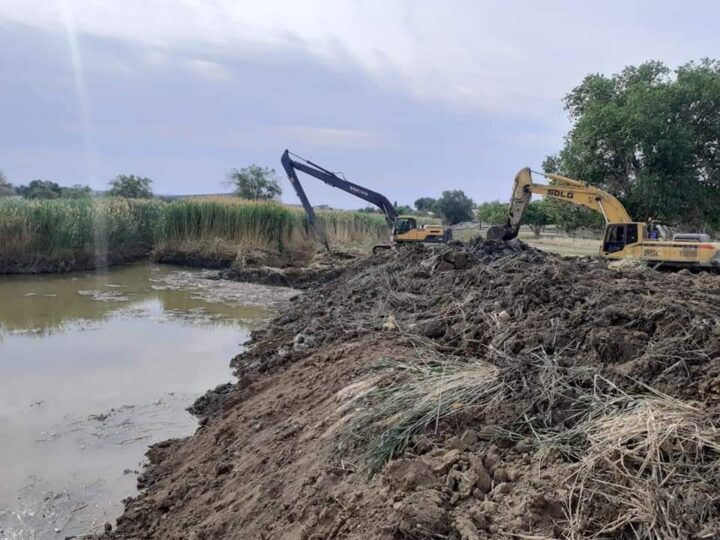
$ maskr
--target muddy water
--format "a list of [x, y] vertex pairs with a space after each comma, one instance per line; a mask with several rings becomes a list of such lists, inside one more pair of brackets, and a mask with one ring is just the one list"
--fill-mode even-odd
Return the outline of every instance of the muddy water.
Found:
[[264, 323], [292, 293], [286, 290], [212, 279], [214, 272], [192, 271], [143, 263], [96, 273], [33, 277], [0, 277], [0, 538], [65, 538], [101, 530], [106, 521], [112, 523], [122, 510], [122, 499], [135, 493], [136, 477], [148, 445], [158, 441], [191, 434], [197, 423], [185, 410], [201, 392], [232, 379], [227, 362], [240, 351], [252, 328]]

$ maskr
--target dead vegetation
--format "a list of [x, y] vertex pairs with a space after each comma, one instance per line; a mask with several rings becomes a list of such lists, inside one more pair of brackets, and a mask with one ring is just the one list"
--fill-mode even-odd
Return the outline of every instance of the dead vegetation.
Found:
[[622, 267], [610, 269], [604, 262], [588, 259], [568, 260], [515, 243], [476, 242], [467, 246], [454, 245], [431, 251], [418, 246], [349, 262], [333, 279], [307, 292], [265, 330], [255, 333], [251, 349], [233, 361], [240, 383], [214, 400], [212, 409], [196, 408], [205, 425], [196, 436], [166, 449], [146, 475], [149, 491], [130, 503], [117, 535], [149, 531], [155, 536], [248, 537], [361, 538], [711, 538], [720, 536], [717, 418], [720, 414], [720, 288], [715, 275], [670, 274]]

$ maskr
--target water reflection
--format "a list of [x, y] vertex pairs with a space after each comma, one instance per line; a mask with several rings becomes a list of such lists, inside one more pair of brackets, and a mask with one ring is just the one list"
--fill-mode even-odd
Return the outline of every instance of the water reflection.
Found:
[[254, 324], [270, 317], [272, 305], [286, 299], [288, 294], [280, 289], [259, 288], [255, 285], [232, 283], [213, 279], [216, 273], [196, 270], [178, 270], [168, 266], [142, 264], [122, 267], [108, 272], [45, 276], [11, 276], [0, 279], [0, 340], [9, 334], [23, 333], [29, 335], [41, 336], [78, 327], [87, 328], [112, 316], [137, 316], [141, 314], [158, 317], [176, 318], [199, 324], [220, 324], [225, 325]]

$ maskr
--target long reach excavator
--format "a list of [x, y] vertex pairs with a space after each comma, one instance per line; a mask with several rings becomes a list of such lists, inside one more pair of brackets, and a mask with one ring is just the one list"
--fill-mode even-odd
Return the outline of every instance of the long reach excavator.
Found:
[[333, 187], [340, 189], [376, 206], [384, 213], [386, 221], [391, 232], [390, 244], [377, 245], [373, 247], [373, 252], [391, 248], [393, 244], [412, 243], [443, 243], [452, 239], [452, 230], [437, 226], [429, 225], [418, 227], [416, 219], [410, 216], [401, 216], [390, 201], [384, 195], [349, 181], [330, 171], [312, 162], [285, 150], [281, 158], [282, 165], [293, 187], [307, 214], [309, 224], [315, 236], [323, 245], [328, 246], [325, 232], [319, 224], [315, 212], [306, 195], [297, 175], [296, 171], [301, 171]]
[[709, 236], [697, 233], [671, 235], [664, 224], [650, 220], [646, 223], [633, 221], [623, 205], [612, 195], [587, 183], [554, 174], [537, 173], [551, 180], [552, 184], [534, 184], [530, 168], [524, 168], [516, 175], [508, 215], [504, 224], [490, 228], [487, 233], [488, 240], [509, 240], [517, 236], [523, 216], [534, 193], [589, 208], [602, 214], [606, 223], [599, 255], [603, 258], [612, 259], [634, 258], [656, 266], [681, 267], [704, 269], [720, 269], [720, 244], [709, 241]]

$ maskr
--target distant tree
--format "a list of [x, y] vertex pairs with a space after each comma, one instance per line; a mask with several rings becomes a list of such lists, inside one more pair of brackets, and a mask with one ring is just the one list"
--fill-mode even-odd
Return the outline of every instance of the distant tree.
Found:
[[445, 224], [451, 225], [466, 221], [472, 220], [474, 203], [463, 191], [459, 190], [443, 191], [441, 198], [437, 200], [435, 209], [442, 217]]
[[27, 185], [21, 185], [17, 187], [18, 194], [27, 199], [57, 199], [61, 197], [62, 193], [62, 189], [60, 185], [55, 182], [42, 180], [33, 180]]
[[528, 225], [534, 233], [535, 237], [539, 238], [546, 225], [547, 225], [553, 222], [553, 216], [552, 211], [549, 205], [550, 201], [546, 199], [530, 202], [523, 217], [522, 223]]
[[381, 211], [379, 208], [372, 206], [367, 206], [359, 209], [358, 212], [365, 213], [381, 213]]
[[71, 199], [90, 198], [92, 195], [92, 190], [89, 186], [85, 186], [77, 184], [70, 187], [61, 187], [61, 197], [64, 198]]
[[497, 201], [493, 201], [491, 202], [485, 202], [479, 205], [476, 213], [477, 217], [481, 224], [492, 225], [499, 225], [505, 223], [508, 213], [508, 204]]
[[152, 181], [151, 179], [134, 175], [119, 175], [109, 182], [111, 189], [107, 192], [108, 196], [132, 199], [144, 199], [153, 197], [153, 192], [151, 187]]
[[270, 168], [262, 167], [254, 164], [241, 169], [232, 169], [229, 174], [229, 178], [235, 186], [235, 194], [239, 197], [251, 200], [265, 200], [272, 199], [281, 195], [281, 189], [276, 178], [275, 170]]
[[0, 170], [0, 197], [7, 197], [15, 195], [16, 191], [13, 185], [9, 181], [4, 173]]
[[396, 201], [394, 205], [396, 212], [401, 215], [405, 215], [413, 213], [413, 208], [407, 205], [398, 205]]
[[430, 212], [434, 211], [434, 208], [437, 202], [436, 199], [429, 197], [423, 197], [416, 200], [414, 204], [415, 208], [420, 212]]

